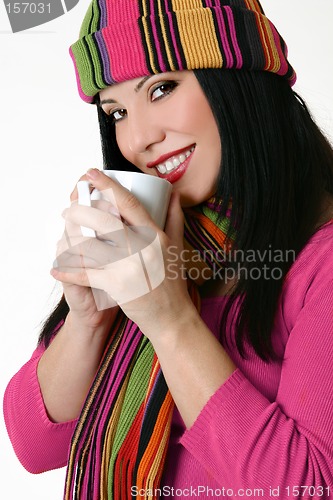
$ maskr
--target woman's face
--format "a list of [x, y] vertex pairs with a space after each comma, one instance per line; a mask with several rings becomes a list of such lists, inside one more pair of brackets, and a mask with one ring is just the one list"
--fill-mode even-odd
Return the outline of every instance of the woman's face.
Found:
[[215, 193], [217, 179], [221, 162], [221, 142], [216, 122], [208, 102], [193, 72], [189, 71], [162, 73], [117, 84], [102, 90], [100, 94], [101, 107], [115, 122], [116, 139], [122, 155], [144, 173], [165, 178], [173, 184], [173, 190], [179, 192], [182, 206], [193, 206], [206, 200]]

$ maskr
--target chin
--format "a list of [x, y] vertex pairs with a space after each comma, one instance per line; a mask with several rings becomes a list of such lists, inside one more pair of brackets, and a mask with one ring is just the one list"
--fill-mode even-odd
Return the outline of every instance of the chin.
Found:
[[217, 190], [213, 190], [212, 192], [205, 195], [197, 196], [192, 196], [189, 194], [184, 194], [180, 193], [180, 203], [183, 208], [189, 208], [194, 207], [208, 200], [213, 196], [216, 191]]
[[189, 208], [194, 207], [202, 203], [202, 202], [206, 200], [201, 199], [195, 199], [181, 196], [180, 199], [180, 203], [182, 208]]

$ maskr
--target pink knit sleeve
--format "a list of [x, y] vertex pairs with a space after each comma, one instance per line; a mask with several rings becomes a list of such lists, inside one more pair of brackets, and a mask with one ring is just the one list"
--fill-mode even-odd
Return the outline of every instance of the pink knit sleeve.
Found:
[[285, 499], [294, 497], [300, 487], [299, 498], [333, 498], [333, 281], [327, 282], [316, 289], [299, 313], [286, 346], [278, 392], [275, 401], [271, 402], [254, 387], [238, 368], [208, 402], [193, 425], [182, 437], [181, 443], [222, 486], [227, 485], [234, 488], [262, 488], [269, 497], [270, 488], [279, 488], [279, 498]]
[[8, 434], [15, 452], [22, 465], [31, 473], [40, 473], [45, 471], [62, 467], [66, 465], [70, 442], [77, 420], [63, 423], [53, 423], [48, 416], [44, 404], [37, 377], [37, 366], [40, 358], [44, 352], [44, 348], [40, 346], [34, 352], [31, 358], [14, 376], [9, 383], [5, 392], [3, 405], [5, 421]]

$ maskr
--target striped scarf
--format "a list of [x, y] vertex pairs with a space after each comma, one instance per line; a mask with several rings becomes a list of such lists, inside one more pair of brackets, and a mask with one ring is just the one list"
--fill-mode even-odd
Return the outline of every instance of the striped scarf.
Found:
[[[101, 363], [84, 405], [72, 439], [67, 471], [64, 500], [123, 500], [127, 498], [136, 498], [135, 492], [147, 492], [139, 498], [154, 499], [154, 490], [159, 488], [167, 451], [174, 403], [167, 386], [151, 343], [140, 331], [136, 324], [127, 318], [120, 309], [114, 325]], [[221, 251], [229, 252], [233, 238], [227, 239], [230, 211], [219, 221], [217, 217], [217, 206], [214, 200], [210, 200], [206, 205], [185, 211], [185, 232], [184, 245], [187, 251], [193, 251], [203, 259], [198, 264], [198, 258], [194, 259], [198, 268], [212, 271], [223, 266], [221, 259]], [[189, 290], [196, 307], [201, 308], [197, 285], [190, 281]], [[200, 272], [200, 275], [207, 277], [207, 273]]]

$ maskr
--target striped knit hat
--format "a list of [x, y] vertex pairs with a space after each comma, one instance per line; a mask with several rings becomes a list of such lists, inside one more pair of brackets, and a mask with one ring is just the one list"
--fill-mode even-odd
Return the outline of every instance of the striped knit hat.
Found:
[[70, 53], [75, 66], [79, 93], [84, 101], [91, 103], [94, 95], [109, 85], [147, 75], [170, 71], [209, 68], [228, 68], [270, 71], [286, 78], [292, 86], [296, 80], [295, 72], [287, 60], [287, 46], [272, 23], [266, 17], [258, 0], [92, 0], [85, 17], [80, 32], [80, 39], [70, 47]]

